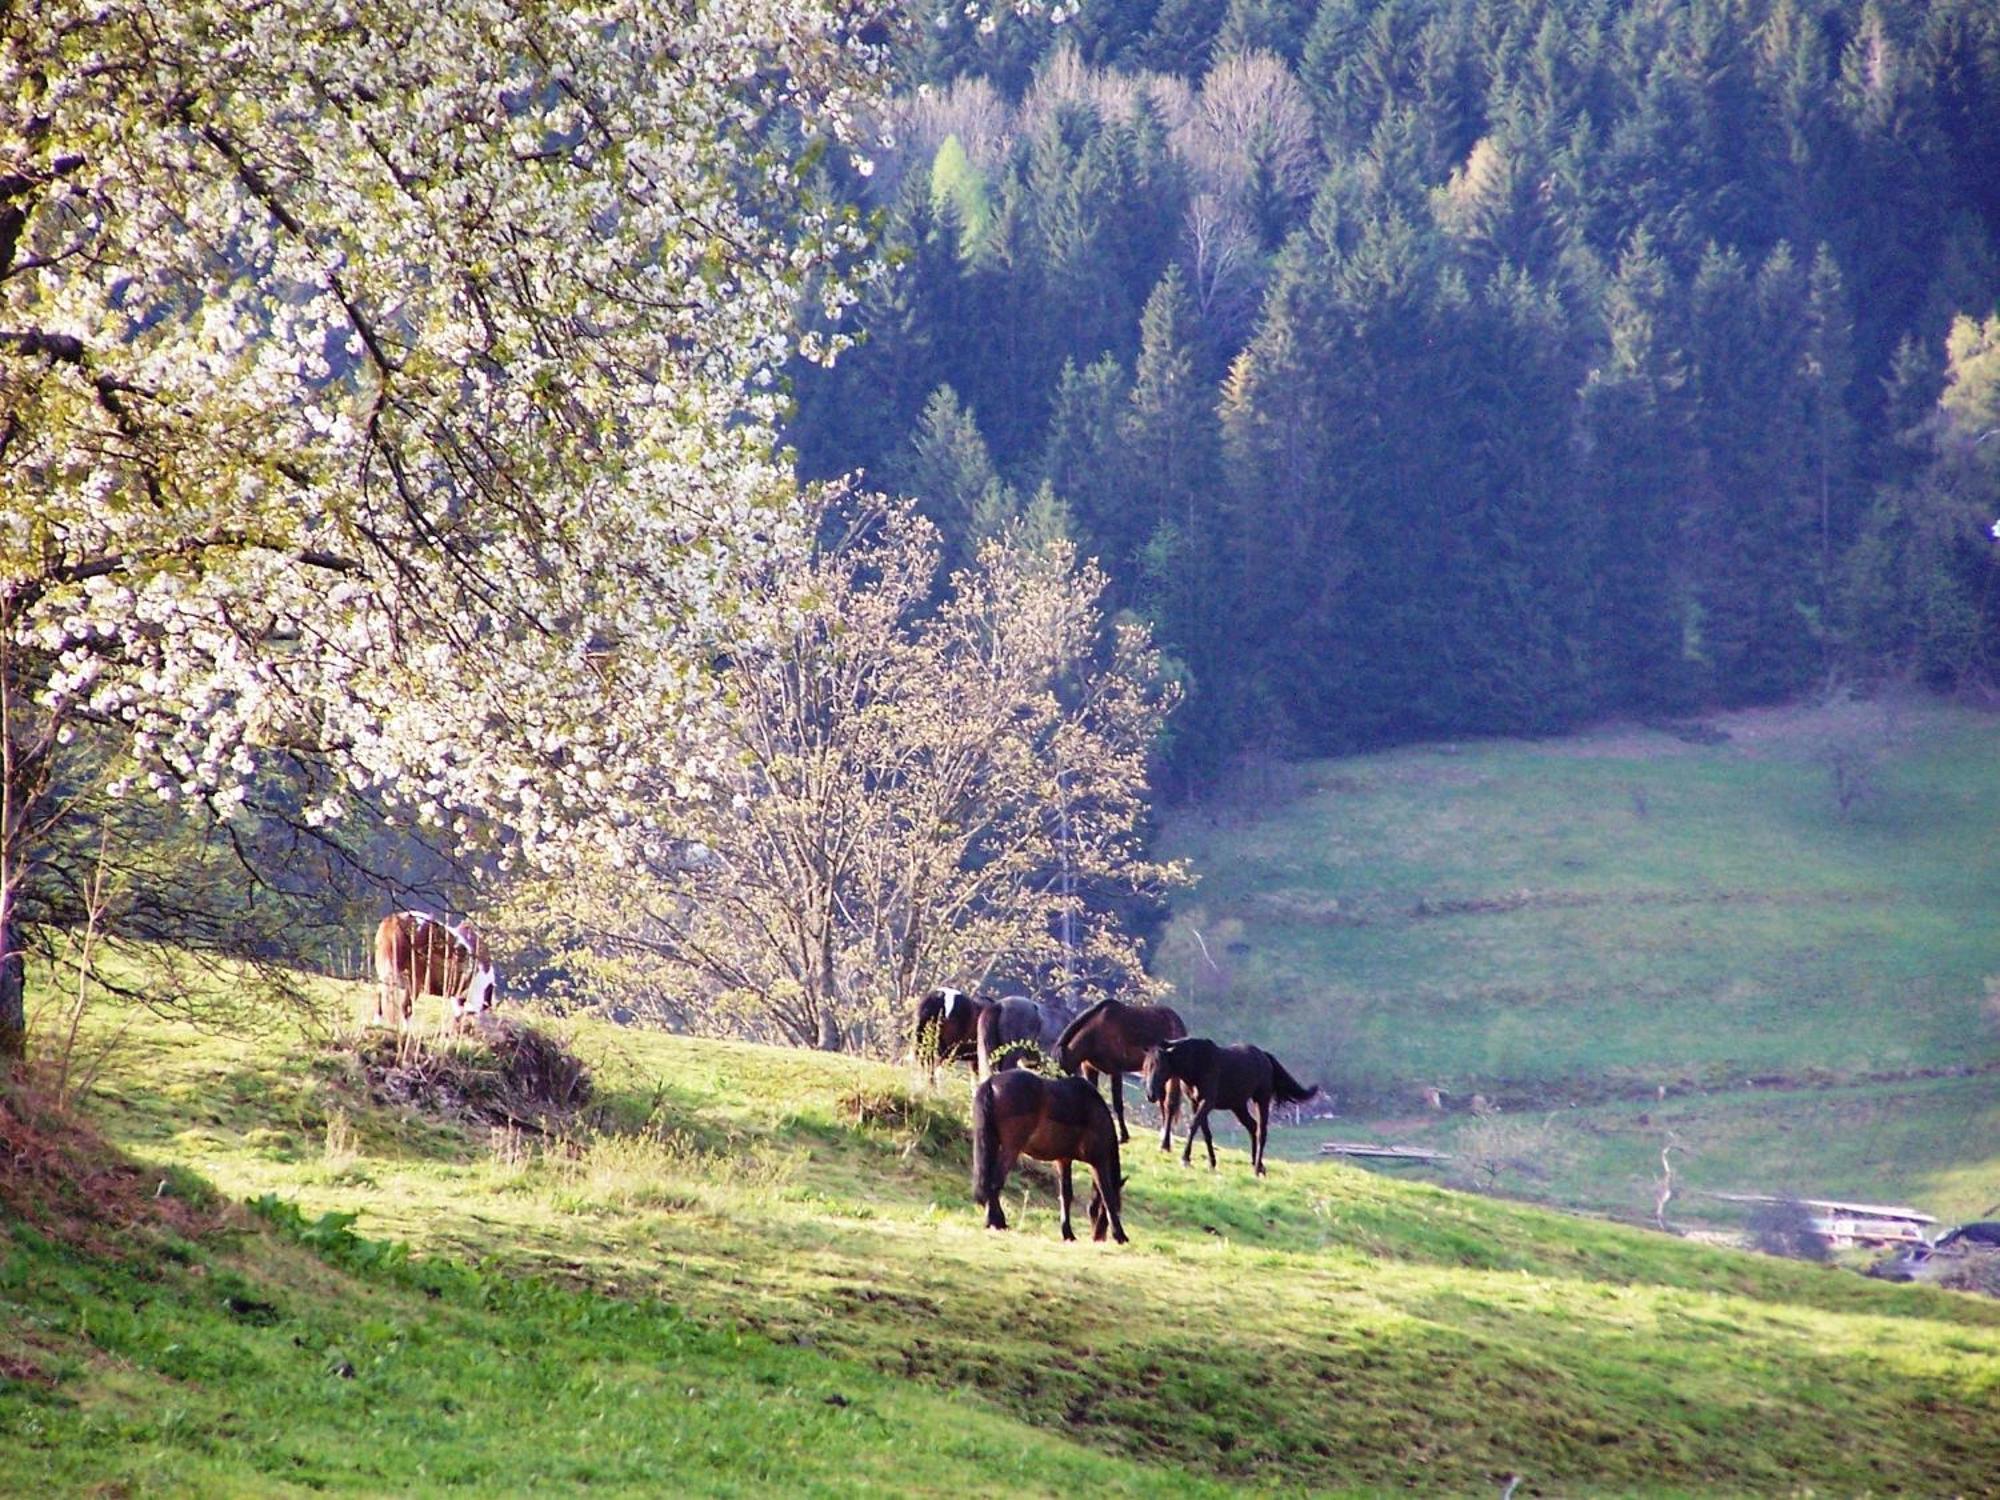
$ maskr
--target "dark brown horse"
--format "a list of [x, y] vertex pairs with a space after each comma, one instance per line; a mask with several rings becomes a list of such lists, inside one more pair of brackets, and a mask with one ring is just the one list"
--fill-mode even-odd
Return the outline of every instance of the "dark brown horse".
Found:
[[928, 993], [918, 1004], [912, 1026], [912, 1041], [920, 1060], [928, 1063], [930, 1080], [935, 1083], [937, 1064], [961, 1061], [978, 1066], [978, 1019], [988, 1003], [951, 987], [941, 986]]
[[1257, 1176], [1265, 1175], [1264, 1159], [1271, 1103], [1303, 1103], [1321, 1090], [1299, 1084], [1270, 1053], [1251, 1045], [1221, 1046], [1205, 1038], [1186, 1038], [1151, 1049], [1145, 1059], [1143, 1072], [1148, 1100], [1159, 1103], [1171, 1081], [1177, 1081], [1193, 1094], [1195, 1106], [1183, 1152], [1183, 1163], [1188, 1165], [1197, 1129], [1206, 1141], [1211, 1170], [1216, 1167], [1216, 1154], [1207, 1121], [1211, 1111], [1217, 1107], [1231, 1110], [1251, 1134], [1253, 1167]]
[[[1186, 1036], [1187, 1028], [1180, 1014], [1166, 1006], [1134, 1006], [1109, 998], [1090, 1007], [1066, 1027], [1057, 1042], [1056, 1063], [1065, 1073], [1079, 1073], [1094, 1086], [1101, 1075], [1111, 1079], [1111, 1102], [1121, 1142], [1130, 1142], [1122, 1102], [1122, 1075], [1141, 1071], [1149, 1049]], [[1177, 1081], [1169, 1081], [1162, 1110], [1164, 1126], [1159, 1149], [1171, 1150], [1171, 1134], [1183, 1091]]]
[[972, 1109], [974, 1201], [987, 1207], [986, 1225], [997, 1230], [1008, 1226], [1000, 1203], [1008, 1176], [1022, 1155], [1059, 1164], [1062, 1239], [1075, 1240], [1071, 1222], [1073, 1160], [1082, 1159], [1091, 1167], [1094, 1183], [1088, 1210], [1094, 1240], [1104, 1240], [1108, 1228], [1117, 1243], [1127, 1243], [1120, 1216], [1121, 1174], [1116, 1130], [1107, 1106], [1094, 1088], [1078, 1077], [1046, 1078], [1022, 1069], [1008, 1069], [991, 1075], [974, 1089]]

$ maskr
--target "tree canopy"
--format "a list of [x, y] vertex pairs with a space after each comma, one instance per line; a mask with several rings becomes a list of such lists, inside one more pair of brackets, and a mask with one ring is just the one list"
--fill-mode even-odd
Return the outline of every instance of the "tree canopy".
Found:
[[[884, 209], [899, 259], [893, 323], [864, 319], [869, 345], [830, 376], [803, 372], [793, 436], [809, 473], [834, 473], [900, 452], [934, 389], [954, 391], [1002, 484], [1067, 500], [1079, 543], [1188, 670], [1189, 700], [1173, 731], [1173, 764], [1188, 786], [1243, 747], [1325, 750], [1426, 735], [1556, 729], [1602, 713], [1677, 714], [1894, 674], [1942, 687], [1988, 683], [2000, 602], [1993, 578], [1991, 443], [1966, 456], [1982, 428], [1986, 328], [2000, 301], [2000, 13], [1976, 0], [1708, 0], [1668, 7], [1617, 0], [1088, 1], [1067, 23], [1016, 16], [983, 33], [938, 6], [909, 62], [923, 83], [895, 107], [898, 145], [861, 195]], [[935, 255], [920, 186], [949, 139], [986, 204], [977, 255]], [[891, 392], [879, 371], [922, 365], [922, 380]]]
[[[322, 825], [353, 790], [377, 793], [453, 836], [498, 828], [511, 852], [616, 833], [703, 753], [706, 667], [719, 641], [748, 632], [746, 579], [803, 543], [789, 471], [773, 444], [785, 362], [824, 354], [828, 338], [799, 326], [805, 302], [837, 318], [866, 238], [858, 213], [807, 182], [817, 146], [847, 139], [887, 68], [875, 8], [821, 0], [749, 0], [666, 9], [621, 0], [492, 6], [299, 0], [247, 7], [224, 0], [55, 0], [0, 12], [0, 440], [0, 680], [7, 796], [0, 822], [0, 1041], [18, 1038], [22, 907], [72, 786], [63, 753], [76, 734], [121, 736], [138, 796], [197, 801], [226, 819], [269, 756], [300, 750], [333, 770], [299, 820]], [[674, 758], [659, 759], [663, 721], [679, 729]]]

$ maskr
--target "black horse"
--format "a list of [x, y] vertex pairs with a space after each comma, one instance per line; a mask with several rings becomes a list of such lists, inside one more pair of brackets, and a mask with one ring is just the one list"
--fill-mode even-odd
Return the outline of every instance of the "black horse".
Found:
[[1206, 1119], [1218, 1107], [1232, 1111], [1251, 1134], [1253, 1167], [1257, 1176], [1265, 1175], [1264, 1157], [1272, 1102], [1299, 1103], [1319, 1093], [1318, 1087], [1299, 1084], [1270, 1053], [1251, 1045], [1221, 1046], [1206, 1038], [1187, 1038], [1157, 1046], [1146, 1054], [1143, 1073], [1148, 1100], [1158, 1103], [1176, 1079], [1196, 1097], [1183, 1154], [1183, 1164], [1189, 1164], [1197, 1129], [1206, 1141], [1211, 1170], [1216, 1167], [1216, 1153]]
[[[1188, 1035], [1182, 1016], [1168, 1006], [1132, 1006], [1112, 998], [1091, 1006], [1065, 1028], [1058, 1039], [1055, 1060], [1062, 1072], [1079, 1073], [1094, 1084], [1100, 1075], [1111, 1079], [1111, 1102], [1122, 1142], [1129, 1142], [1122, 1100], [1122, 1075], [1142, 1070], [1149, 1049]], [[1160, 1150], [1171, 1150], [1171, 1134], [1182, 1093], [1178, 1082], [1169, 1082], [1166, 1092]]]
[[1082, 1158], [1092, 1169], [1094, 1184], [1088, 1210], [1094, 1240], [1104, 1240], [1108, 1228], [1118, 1244], [1127, 1242], [1120, 1215], [1121, 1175], [1116, 1131], [1108, 1108], [1092, 1086], [1079, 1078], [1048, 1078], [1020, 1069], [1007, 1069], [983, 1080], [974, 1091], [972, 1106], [974, 1200], [987, 1208], [986, 1224], [993, 1229], [1008, 1227], [1001, 1205], [1005, 1182], [1022, 1155], [1059, 1164], [1062, 1239], [1075, 1240], [1071, 1222], [1073, 1160]]

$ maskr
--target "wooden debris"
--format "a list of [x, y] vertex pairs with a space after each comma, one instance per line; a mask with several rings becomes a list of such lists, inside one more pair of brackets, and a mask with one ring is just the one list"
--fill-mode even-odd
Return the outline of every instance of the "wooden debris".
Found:
[[1836, 1246], [1857, 1244], [1872, 1245], [1927, 1243], [1923, 1226], [1937, 1224], [1937, 1218], [1912, 1208], [1755, 1193], [1709, 1192], [1707, 1196], [1723, 1201], [1759, 1205], [1798, 1204], [1810, 1211], [1810, 1228]]

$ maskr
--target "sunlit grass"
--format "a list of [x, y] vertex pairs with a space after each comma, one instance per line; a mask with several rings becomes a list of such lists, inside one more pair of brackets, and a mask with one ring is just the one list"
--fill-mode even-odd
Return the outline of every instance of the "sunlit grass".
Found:
[[[1140, 1141], [1127, 1151], [1129, 1247], [1059, 1243], [1048, 1179], [1024, 1173], [1009, 1188], [1013, 1233], [986, 1232], [969, 1200], [962, 1074], [929, 1091], [907, 1069], [577, 1023], [570, 1033], [600, 1082], [593, 1114], [545, 1135], [445, 1125], [371, 1102], [337, 1052], [266, 1042], [246, 1047], [142, 1017], [97, 1109], [106, 1130], [140, 1157], [186, 1162], [233, 1199], [274, 1194], [306, 1216], [352, 1212], [362, 1236], [410, 1246], [417, 1261], [569, 1289], [502, 1335], [477, 1283], [432, 1298], [398, 1271], [315, 1266], [259, 1232], [215, 1267], [281, 1288], [282, 1322], [242, 1334], [177, 1270], [113, 1352], [65, 1324], [61, 1402], [24, 1398], [49, 1442], [0, 1457], [0, 1476], [245, 1489], [282, 1470], [255, 1455], [288, 1452], [306, 1464], [297, 1481], [416, 1491], [462, 1481], [476, 1491], [591, 1482], [641, 1491], [647, 1463], [665, 1492], [746, 1493], [769, 1483], [822, 1492], [1179, 1491], [1192, 1480], [1320, 1493], [1395, 1488], [1474, 1494], [1514, 1471], [1548, 1494], [1976, 1488], [1992, 1459], [2000, 1308], [1395, 1181], [1337, 1165], [1277, 1162], [1262, 1182], [1233, 1149], [1218, 1173], [1180, 1168]], [[11, 1301], [52, 1319], [126, 1293], [122, 1270], [99, 1268], [100, 1291], [64, 1294], [50, 1265], [17, 1249]], [[685, 1330], [649, 1354], [650, 1328], [587, 1312], [605, 1298], [678, 1310]], [[339, 1454], [371, 1404], [396, 1435], [366, 1467], [341, 1470]], [[247, 1363], [189, 1373], [166, 1346], [219, 1333]], [[382, 1354], [395, 1381], [325, 1379], [325, 1349]], [[1863, 1450], [1825, 1441], [1827, 1408], [1868, 1426]], [[314, 1360], [295, 1369], [283, 1338], [303, 1327]], [[227, 1409], [235, 1442], [199, 1437]], [[621, 1429], [602, 1454], [575, 1435]], [[764, 1414], [767, 1390], [796, 1391]]]

